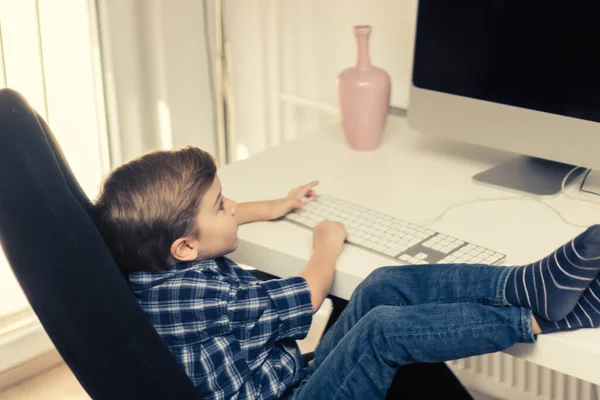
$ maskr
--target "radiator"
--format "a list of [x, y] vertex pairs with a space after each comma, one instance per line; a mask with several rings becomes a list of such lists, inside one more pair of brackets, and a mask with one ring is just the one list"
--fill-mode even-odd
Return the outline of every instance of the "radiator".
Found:
[[503, 353], [496, 353], [447, 362], [448, 365], [467, 388], [488, 396], [498, 399], [533, 400], [600, 400], [600, 386], [552, 370]]

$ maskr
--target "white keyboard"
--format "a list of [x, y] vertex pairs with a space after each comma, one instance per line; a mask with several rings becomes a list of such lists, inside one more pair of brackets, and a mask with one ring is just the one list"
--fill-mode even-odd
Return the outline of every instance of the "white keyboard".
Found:
[[504, 254], [413, 224], [376, 212], [329, 195], [320, 195], [318, 199], [311, 200], [304, 204], [303, 209], [298, 209], [286, 215], [285, 219], [310, 229], [323, 220], [341, 221], [346, 227], [348, 234], [348, 243], [401, 261], [407, 264], [441, 264], [446, 263], [497, 264], [505, 258]]

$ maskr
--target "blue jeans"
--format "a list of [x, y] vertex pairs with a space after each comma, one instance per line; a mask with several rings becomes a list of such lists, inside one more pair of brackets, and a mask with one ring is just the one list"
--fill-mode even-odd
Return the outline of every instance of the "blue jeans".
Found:
[[287, 399], [384, 399], [399, 366], [415, 363], [434, 363], [500, 351], [516, 343], [535, 343], [531, 324], [532, 310], [510, 306], [504, 297], [506, 282], [511, 268], [483, 265], [420, 265], [416, 266], [381, 267], [369, 275], [357, 288], [339, 319], [323, 337], [315, 352], [315, 357], [307, 368], [305, 377]]

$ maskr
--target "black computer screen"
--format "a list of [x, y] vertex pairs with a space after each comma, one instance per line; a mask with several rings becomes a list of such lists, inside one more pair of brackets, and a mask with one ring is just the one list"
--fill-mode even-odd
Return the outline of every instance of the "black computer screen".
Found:
[[521, 0], [420, 0], [419, 4], [413, 72], [413, 84], [421, 88], [594, 121], [600, 122], [600, 1], [575, 1], [549, 2]]

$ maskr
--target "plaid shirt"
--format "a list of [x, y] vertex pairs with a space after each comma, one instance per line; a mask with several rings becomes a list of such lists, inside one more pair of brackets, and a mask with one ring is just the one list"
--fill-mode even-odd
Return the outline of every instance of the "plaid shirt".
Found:
[[307, 335], [312, 319], [312, 308], [309, 289], [306, 281], [299, 277], [261, 281], [226, 258], [222, 257], [216, 260], [181, 263], [164, 272], [136, 272], [129, 276], [130, 283], [139, 303], [149, 317], [154, 327], [202, 394], [207, 399], [275, 399], [280, 397], [286, 389], [298, 383], [304, 375], [304, 369], [300, 351], [294, 339], [302, 339]]

